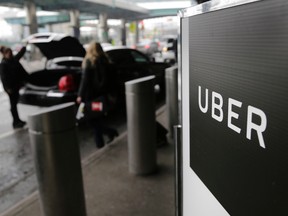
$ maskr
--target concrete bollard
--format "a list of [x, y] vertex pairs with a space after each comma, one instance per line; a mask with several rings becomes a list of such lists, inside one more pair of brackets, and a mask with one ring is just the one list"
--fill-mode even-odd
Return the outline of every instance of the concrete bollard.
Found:
[[174, 136], [174, 131], [173, 126], [179, 124], [178, 114], [179, 116], [178, 99], [178, 66], [173, 66], [171, 67], [166, 69], [165, 71], [166, 91], [166, 104], [168, 123], [168, 137], [170, 141], [173, 140]]
[[86, 216], [85, 199], [84, 194], [80, 155], [75, 123], [75, 107], [74, 103], [68, 103], [50, 108], [44, 112], [29, 116], [28, 121], [29, 132], [38, 183], [42, 211], [45, 216], [66, 216], [77, 215]]
[[154, 85], [155, 75], [146, 77], [130, 81], [125, 83], [126, 93], [127, 118], [128, 138], [128, 151], [129, 169], [130, 173], [142, 175], [146, 174], [150, 174], [156, 171], [157, 167], [156, 162], [157, 158], [156, 147], [156, 128], [155, 105], [155, 100]]

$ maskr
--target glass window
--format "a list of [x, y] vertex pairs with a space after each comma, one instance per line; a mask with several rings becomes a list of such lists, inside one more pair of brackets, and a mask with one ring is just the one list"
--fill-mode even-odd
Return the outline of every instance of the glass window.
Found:
[[134, 62], [141, 63], [145, 62], [146, 64], [149, 60], [148, 61], [147, 57], [140, 53], [134, 50], [131, 50], [131, 54], [134, 60]]
[[106, 52], [108, 56], [113, 63], [122, 64], [126, 64], [133, 63], [133, 59], [132, 56], [131, 56], [129, 51], [124, 49], [120, 49], [118, 50], [111, 50]]
[[45, 69], [47, 58], [43, 55], [38, 47], [33, 44], [28, 44], [26, 48], [26, 52], [22, 59], [21, 57], [21, 62], [23, 66], [28, 73], [32, 73], [31, 72]]

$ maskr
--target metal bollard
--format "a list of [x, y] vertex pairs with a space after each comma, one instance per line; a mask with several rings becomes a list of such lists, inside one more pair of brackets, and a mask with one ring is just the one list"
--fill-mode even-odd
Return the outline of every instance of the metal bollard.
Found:
[[156, 149], [156, 130], [155, 107], [155, 100], [154, 85], [155, 75], [146, 77], [130, 81], [125, 83], [126, 93], [127, 118], [128, 138], [128, 149], [129, 169], [130, 173], [142, 175], [146, 174], [150, 174], [156, 171], [157, 167], [156, 162], [157, 158]]
[[174, 125], [175, 125], [179, 124], [178, 119], [179, 112], [178, 111], [178, 66], [174, 66], [169, 68], [168, 67], [165, 71], [166, 89], [166, 105], [167, 109], [168, 127], [168, 136], [170, 140], [174, 138], [174, 128], [173, 130]]
[[29, 116], [28, 121], [29, 132], [38, 183], [42, 211], [45, 216], [69, 216], [74, 215], [85, 216], [86, 214], [85, 202], [83, 184], [80, 155], [75, 123], [75, 107], [74, 103], [68, 103], [50, 108], [44, 112]]
[[183, 200], [182, 201], [183, 192], [183, 188], [182, 183], [183, 179], [182, 174], [183, 176], [182, 163], [183, 158], [182, 153], [182, 149], [183, 151], [182, 144], [182, 140], [181, 138], [182, 134], [182, 129], [181, 125], [175, 125], [174, 128], [174, 133], [175, 141], [174, 139], [175, 149], [175, 216], [182, 216], [182, 212], [183, 204], [182, 206]]

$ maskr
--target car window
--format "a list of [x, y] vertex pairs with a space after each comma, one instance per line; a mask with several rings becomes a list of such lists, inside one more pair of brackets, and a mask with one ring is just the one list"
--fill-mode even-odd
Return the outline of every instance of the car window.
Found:
[[52, 69], [61, 68], [81, 68], [82, 63], [83, 59], [79, 60], [77, 59], [73, 60], [68, 58], [68, 59], [63, 58], [59, 58], [60, 61], [56, 61], [52, 60], [47, 61], [46, 68], [50, 69], [54, 68]]
[[122, 64], [132, 63], [134, 62], [133, 58], [128, 50], [122, 49], [118, 49], [120, 50], [111, 50], [106, 52], [109, 58], [113, 63]]
[[21, 62], [26, 71], [29, 72], [46, 69], [45, 68], [45, 67], [47, 59], [41, 52], [39, 48], [32, 44], [28, 44], [26, 48], [26, 52], [25, 54], [21, 60]]
[[141, 63], [145, 62], [146, 64], [149, 60], [148, 61], [147, 57], [140, 53], [134, 50], [131, 50], [131, 55], [134, 60], [134, 62]]
[[135, 50], [131, 49], [120, 49], [118, 50], [114, 49], [116, 50], [111, 50], [106, 52], [109, 58], [113, 63], [122, 64], [140, 63], [144, 63], [149, 62], [149, 59], [143, 54]]

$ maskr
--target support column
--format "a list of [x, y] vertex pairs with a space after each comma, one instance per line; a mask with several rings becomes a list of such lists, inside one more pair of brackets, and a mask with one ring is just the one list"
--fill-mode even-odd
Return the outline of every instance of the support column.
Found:
[[29, 34], [33, 34], [38, 32], [37, 16], [36, 13], [36, 5], [34, 1], [35, 0], [25, 0], [24, 3], [24, 7], [26, 11], [27, 15], [26, 16], [26, 21], [29, 27]]
[[80, 37], [80, 22], [79, 17], [80, 15], [79, 10], [73, 9], [71, 10], [70, 11], [70, 21], [72, 30], [70, 31], [72, 31], [71, 35], [79, 39]]
[[139, 38], [140, 34], [139, 27], [139, 21], [136, 21], [136, 27], [135, 38], [136, 44], [139, 43]]
[[99, 26], [98, 34], [100, 42], [108, 42], [108, 25], [107, 23], [108, 15], [104, 13], [99, 15], [99, 22], [98, 26]]
[[48, 31], [49, 32], [53, 32], [53, 25], [49, 23], [50, 24], [46, 24], [46, 26], [45, 26]]
[[18, 29], [19, 33], [19, 38], [20, 36], [19, 40], [20, 40], [26, 37], [24, 29], [24, 26], [23, 25], [19, 25], [19, 31]]
[[123, 46], [127, 45], [126, 44], [126, 20], [125, 19], [121, 19], [121, 41]]

